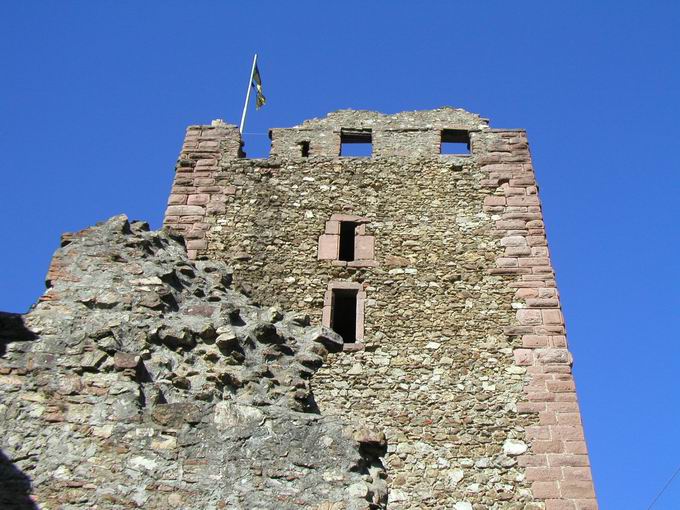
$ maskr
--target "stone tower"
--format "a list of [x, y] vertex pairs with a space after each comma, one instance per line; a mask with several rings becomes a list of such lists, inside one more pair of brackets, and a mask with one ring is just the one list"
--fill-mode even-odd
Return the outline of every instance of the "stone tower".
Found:
[[[313, 322], [322, 322], [344, 336], [345, 352], [333, 355], [314, 380], [315, 396], [321, 411], [375, 424], [388, 437], [389, 508], [593, 510], [597, 508], [571, 368], [559, 298], [549, 254], [536, 183], [525, 131], [489, 128], [488, 120], [460, 109], [442, 109], [386, 115], [367, 111], [339, 111], [292, 128], [270, 130], [271, 152], [269, 159], [245, 159], [237, 127], [220, 123], [189, 127], [181, 153], [164, 224], [183, 233], [191, 258], [222, 259], [232, 264], [235, 281], [259, 303], [307, 313]], [[348, 156], [359, 146], [368, 147], [363, 156]]]

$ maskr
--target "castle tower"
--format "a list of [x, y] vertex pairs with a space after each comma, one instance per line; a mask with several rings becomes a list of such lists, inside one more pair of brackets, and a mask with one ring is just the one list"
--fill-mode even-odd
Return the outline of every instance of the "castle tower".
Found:
[[[524, 130], [490, 129], [488, 120], [459, 109], [442, 109], [385, 115], [374, 112], [345, 110], [286, 129], [271, 129], [271, 156], [267, 159], [244, 159], [237, 127], [220, 123], [188, 127], [164, 223], [184, 234], [191, 257], [226, 260], [234, 267], [234, 280], [258, 302], [302, 312], [336, 330], [345, 340], [345, 352], [333, 355], [313, 380], [320, 411], [372, 423], [388, 438], [389, 508], [415, 508], [590, 510], [597, 508], [575, 390], [560, 303], [549, 255], [536, 182]], [[351, 157], [362, 146], [365, 155]]]

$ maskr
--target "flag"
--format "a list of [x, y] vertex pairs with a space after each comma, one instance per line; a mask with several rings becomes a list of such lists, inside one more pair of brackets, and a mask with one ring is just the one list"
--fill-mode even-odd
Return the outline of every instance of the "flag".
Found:
[[266, 103], [266, 99], [262, 92], [262, 88], [261, 77], [256, 63], [254, 70], [251, 86], [255, 87], [257, 92], [256, 101], [256, 109], [258, 109]]

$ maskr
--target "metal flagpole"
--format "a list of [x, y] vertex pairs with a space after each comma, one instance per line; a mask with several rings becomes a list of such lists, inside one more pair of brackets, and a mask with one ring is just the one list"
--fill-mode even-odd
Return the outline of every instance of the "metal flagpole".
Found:
[[240, 125], [239, 131], [242, 135], [244, 127], [247, 109], [249, 101], [250, 94], [252, 86], [252, 82], [255, 70], [257, 59], [257, 54], [255, 54], [254, 57], [250, 76], [249, 78], [247, 92]]

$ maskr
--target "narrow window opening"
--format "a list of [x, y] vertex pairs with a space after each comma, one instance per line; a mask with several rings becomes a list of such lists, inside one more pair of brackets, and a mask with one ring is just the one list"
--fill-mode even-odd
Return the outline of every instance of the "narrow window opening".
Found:
[[310, 142], [308, 141], [303, 141], [298, 143], [299, 148], [300, 146], [301, 156], [304, 157], [309, 157]]
[[331, 328], [343, 338], [344, 343], [356, 343], [357, 307], [357, 290], [345, 289], [337, 289], [333, 291], [333, 298]]
[[446, 129], [441, 131], [441, 139], [440, 154], [455, 154], [457, 155], [470, 154], [470, 143], [469, 132], [464, 130], [452, 130]]
[[370, 157], [372, 154], [372, 133], [370, 129], [352, 130], [347, 130], [343, 129], [341, 132], [341, 150], [340, 155], [344, 157]]
[[355, 235], [357, 224], [356, 222], [344, 221], [340, 221], [340, 228], [339, 253], [339, 260], [344, 261], [351, 261], [355, 260]]

